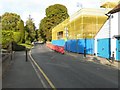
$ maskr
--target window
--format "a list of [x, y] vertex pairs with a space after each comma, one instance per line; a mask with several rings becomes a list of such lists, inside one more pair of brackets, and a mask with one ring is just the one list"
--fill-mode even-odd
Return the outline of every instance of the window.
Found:
[[61, 31], [57, 33], [57, 38], [59, 39], [63, 39], [63, 31]]

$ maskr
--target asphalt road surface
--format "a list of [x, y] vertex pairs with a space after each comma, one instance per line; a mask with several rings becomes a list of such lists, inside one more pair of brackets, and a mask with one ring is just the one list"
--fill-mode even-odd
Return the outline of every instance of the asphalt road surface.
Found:
[[32, 56], [37, 63], [42, 69], [47, 76], [57, 89], [58, 88], [118, 88], [118, 70], [111, 67], [106, 66], [99, 64], [98, 64], [91, 62], [85, 61], [84, 58], [76, 58], [66, 54], [63, 55], [59, 53], [53, 51], [46, 47], [45, 45], [41, 44], [36, 44], [34, 48], [32, 50]]

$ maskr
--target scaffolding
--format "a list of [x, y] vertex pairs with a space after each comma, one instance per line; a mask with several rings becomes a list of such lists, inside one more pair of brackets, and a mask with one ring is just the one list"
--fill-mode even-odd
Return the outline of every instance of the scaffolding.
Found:
[[105, 15], [108, 11], [109, 10], [102, 8], [104, 9], [92, 9], [84, 8], [86, 9], [82, 9], [77, 12], [73, 15], [58, 25], [52, 29], [52, 40], [58, 40], [58, 38], [57, 33], [59, 32], [63, 32], [63, 37], [60, 39], [82, 39], [86, 38], [90, 39], [95, 37], [95, 36], [99, 31], [102, 27], [106, 21], [108, 17]]

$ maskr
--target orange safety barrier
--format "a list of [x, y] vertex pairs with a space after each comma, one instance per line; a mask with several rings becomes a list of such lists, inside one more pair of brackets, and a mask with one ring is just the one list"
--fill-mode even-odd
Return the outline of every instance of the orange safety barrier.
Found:
[[51, 49], [57, 52], [64, 54], [64, 47], [62, 46], [53, 45], [49, 43], [47, 43], [46, 46]]

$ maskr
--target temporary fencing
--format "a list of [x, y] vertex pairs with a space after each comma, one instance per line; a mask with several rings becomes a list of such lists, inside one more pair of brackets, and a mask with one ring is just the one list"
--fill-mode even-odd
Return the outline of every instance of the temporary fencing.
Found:
[[46, 46], [51, 49], [60, 53], [64, 54], [64, 47], [63, 46], [59, 46], [51, 44], [52, 43], [47, 43]]

